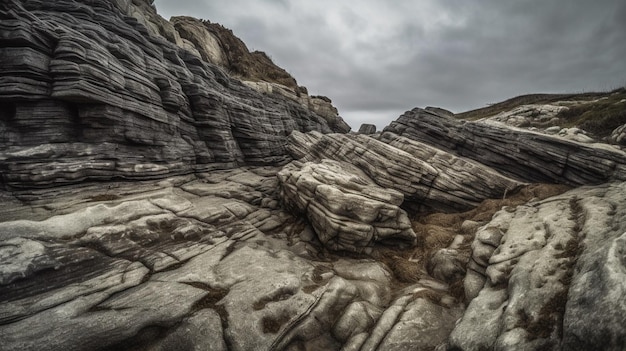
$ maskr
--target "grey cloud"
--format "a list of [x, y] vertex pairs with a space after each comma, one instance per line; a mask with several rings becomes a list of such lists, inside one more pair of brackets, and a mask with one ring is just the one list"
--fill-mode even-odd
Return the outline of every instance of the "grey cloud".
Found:
[[362, 0], [358, 7], [348, 7], [343, 2], [320, 0], [314, 3], [289, 0], [272, 1], [232, 0], [227, 1], [205, 0], [155, 0], [156, 7], [163, 16], [186, 14], [218, 22], [232, 29], [252, 49], [265, 51], [312, 93], [329, 96], [354, 129], [362, 122], [375, 123], [380, 129], [403, 112], [417, 106], [435, 105], [458, 112], [482, 106], [524, 93], [547, 92], [573, 92], [615, 88], [626, 83], [626, 3], [619, 0], [580, 1], [532, 0], [506, 1], [487, 0], [399, 1], [391, 3], [374, 0]]

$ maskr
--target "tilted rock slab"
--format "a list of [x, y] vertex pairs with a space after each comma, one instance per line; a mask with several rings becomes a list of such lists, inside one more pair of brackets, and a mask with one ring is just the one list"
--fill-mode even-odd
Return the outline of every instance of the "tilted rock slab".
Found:
[[398, 191], [404, 195], [406, 200], [428, 209], [449, 210], [462, 210], [474, 207], [481, 201], [488, 198], [497, 198], [519, 187], [522, 183], [501, 175], [497, 171], [466, 158], [462, 158], [415, 141], [389, 133], [384, 133], [379, 140], [363, 135], [352, 135], [309, 133], [294, 132], [290, 135], [288, 148], [293, 158], [302, 161], [313, 161], [323, 159], [331, 159], [349, 163], [357, 167], [380, 186]]
[[460, 121], [450, 117], [438, 115], [431, 111], [416, 108], [405, 113], [383, 130], [434, 146], [444, 151], [469, 158], [491, 167], [504, 174], [526, 182], [539, 182], [560, 183], [572, 185], [598, 184], [611, 180], [626, 180], [626, 153], [604, 145], [583, 144], [548, 135], [488, 123]]
[[331, 249], [360, 252], [377, 242], [384, 241], [405, 243], [411, 246], [415, 244], [416, 236], [412, 229], [406, 212], [399, 207], [405, 198], [397, 191], [380, 187], [362, 172], [351, 164], [324, 159], [319, 163], [294, 161], [283, 168], [278, 174], [281, 185], [281, 194], [286, 206], [306, 215], [322, 243]]
[[449, 346], [463, 350], [533, 350], [537, 349], [570, 350], [622, 350], [626, 344], [626, 255], [626, 183], [613, 183], [590, 188], [579, 188], [549, 199], [512, 208], [506, 208], [495, 214], [491, 222], [480, 228], [472, 245], [473, 252], [465, 282], [467, 297], [471, 301], [463, 317], [451, 334]]

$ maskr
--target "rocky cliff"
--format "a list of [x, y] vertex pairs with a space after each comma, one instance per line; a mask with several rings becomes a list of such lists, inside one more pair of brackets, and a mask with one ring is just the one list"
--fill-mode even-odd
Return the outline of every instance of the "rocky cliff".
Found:
[[285, 139], [293, 130], [331, 132], [328, 116], [323, 117], [291, 100], [274, 94], [261, 94], [226, 74], [222, 69], [159, 37], [149, 35], [145, 27], [132, 17], [127, 16], [113, 3], [103, 1], [86, 4], [71, 1], [51, 2], [30, 1], [18, 2], [9, 1], [2, 4], [2, 88], [0, 93], [2, 160], [2, 182], [9, 186], [48, 186], [85, 180], [144, 179], [252, 164], [258, 165], [286, 163], [289, 159], [284, 148]]
[[412, 109], [379, 133], [349, 134], [327, 98], [309, 96], [263, 55], [251, 53], [224, 27], [187, 17], [165, 21], [145, 0], [6, 1], [0, 4], [0, 229], [0, 350], [623, 350], [626, 346], [626, 200], [626, 154], [617, 146], [579, 141], [504, 124], [525, 112], [511, 108], [494, 120], [464, 121], [442, 109]]

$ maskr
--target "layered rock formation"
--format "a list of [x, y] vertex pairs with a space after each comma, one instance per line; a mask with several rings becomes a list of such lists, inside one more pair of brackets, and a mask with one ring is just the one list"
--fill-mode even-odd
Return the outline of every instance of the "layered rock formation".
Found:
[[221, 69], [160, 38], [148, 35], [146, 29], [131, 17], [127, 17], [112, 3], [101, 1], [88, 5], [72, 1], [50, 2], [29, 1], [21, 2], [9, 1], [2, 4], [2, 36], [0, 44], [2, 52], [0, 103], [2, 129], [0, 157], [2, 161], [2, 183], [11, 186], [47, 186], [90, 179], [145, 179], [248, 164], [280, 164], [288, 161], [284, 147], [285, 138], [292, 130], [331, 132], [327, 117], [322, 117], [297, 103], [279, 96], [260, 94], [224, 73]]
[[[180, 18], [171, 23], [160, 18], [148, 0], [84, 1], [6, 1], [0, 4], [0, 196], [0, 350], [383, 350], [580, 349], [621, 350], [626, 342], [624, 328], [626, 224], [626, 154], [608, 145], [582, 144], [489, 121], [463, 122], [439, 107], [409, 111], [379, 134], [335, 134], [346, 130], [327, 97], [309, 97], [292, 83], [231, 77], [223, 68], [245, 49], [228, 30], [199, 20]], [[242, 70], [256, 71], [249, 61], [240, 61]]]
[[432, 145], [440, 149], [461, 156], [467, 157], [494, 168], [502, 173], [524, 181], [535, 182], [554, 182], [574, 185], [596, 184], [612, 180], [626, 180], [626, 157], [623, 152], [606, 146], [581, 144], [542, 134], [487, 123], [462, 121], [442, 116], [418, 108], [407, 112], [384, 130]]
[[422, 210], [457, 210], [468, 209], [475, 206], [484, 199], [500, 197], [507, 192], [517, 189], [522, 183], [506, 177], [490, 168], [468, 159], [455, 156], [422, 143], [389, 133], [384, 133], [379, 140], [363, 135], [351, 135], [310, 133], [306, 134], [295, 132], [290, 137], [288, 148], [294, 158], [303, 161], [318, 161], [324, 159], [331, 159], [349, 163], [359, 168], [380, 186], [398, 191], [410, 202]]
[[406, 242], [409, 247], [415, 244], [416, 238], [406, 212], [399, 208], [404, 199], [403, 194], [392, 189], [380, 187], [359, 169], [349, 164], [326, 159], [319, 163], [311, 162], [302, 163], [296, 161], [283, 168], [278, 174], [282, 191], [282, 198], [288, 206], [306, 215], [322, 243], [333, 250], [344, 250], [360, 252], [378, 242]]
[[173, 25], [182, 39], [181, 46], [207, 61], [217, 65], [244, 82], [248, 86], [264, 94], [274, 94], [281, 95], [298, 103], [304, 107], [325, 118], [330, 127], [336, 131], [347, 132], [351, 129], [338, 115], [338, 111], [332, 104], [331, 100], [322, 96], [309, 96], [306, 88], [298, 85], [296, 81], [288, 72], [274, 64], [271, 59], [264, 52], [256, 51], [250, 52], [244, 42], [235, 36], [232, 31], [218, 24], [189, 17], [179, 16], [171, 19]]
[[622, 145], [626, 145], [626, 124], [615, 129], [611, 134], [610, 140], [614, 143], [617, 144]]

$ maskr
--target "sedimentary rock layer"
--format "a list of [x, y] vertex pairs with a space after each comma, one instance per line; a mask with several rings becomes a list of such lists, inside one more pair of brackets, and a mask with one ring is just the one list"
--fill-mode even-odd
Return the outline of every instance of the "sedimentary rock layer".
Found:
[[484, 199], [500, 197], [507, 192], [515, 190], [522, 183], [501, 175], [497, 171], [466, 158], [459, 157], [415, 141], [389, 133], [383, 134], [379, 140], [363, 135], [354, 135], [307, 133], [294, 132], [290, 137], [288, 148], [294, 158], [304, 162], [326, 159], [332, 159], [352, 164], [369, 176], [378, 185], [398, 191], [404, 195], [406, 200], [424, 209], [455, 210], [467, 209], [475, 206]]
[[417, 108], [403, 114], [399, 119], [391, 123], [384, 131], [393, 133], [434, 146], [444, 151], [469, 158], [491, 167], [504, 174], [526, 182], [542, 182], [561, 183], [573, 185], [598, 184], [612, 179], [621, 180], [626, 179], [626, 154], [614, 148], [600, 145], [583, 144], [552, 136], [485, 123], [462, 121]]
[[322, 243], [330, 249], [360, 252], [372, 247], [376, 242], [386, 242], [398, 245], [403, 243], [409, 247], [415, 245], [416, 237], [406, 212], [399, 207], [403, 202], [405, 196], [394, 190], [380, 187], [361, 171], [349, 163], [333, 161], [326, 159], [319, 163], [295, 161], [284, 167], [278, 174], [281, 186], [281, 195], [286, 206], [306, 215]]
[[292, 130], [331, 132], [327, 118], [316, 114], [294, 101], [278, 95], [262, 94], [231, 78], [218, 67], [205, 61], [159, 36], [153, 36], [134, 18], [125, 15], [117, 3], [102, 0], [85, 3], [71, 0], [53, 1], [9, 1], [0, 4], [0, 159], [1, 182], [12, 187], [50, 186], [90, 179], [136, 179], [155, 178], [247, 164], [282, 164], [290, 160], [284, 147], [285, 139]]

